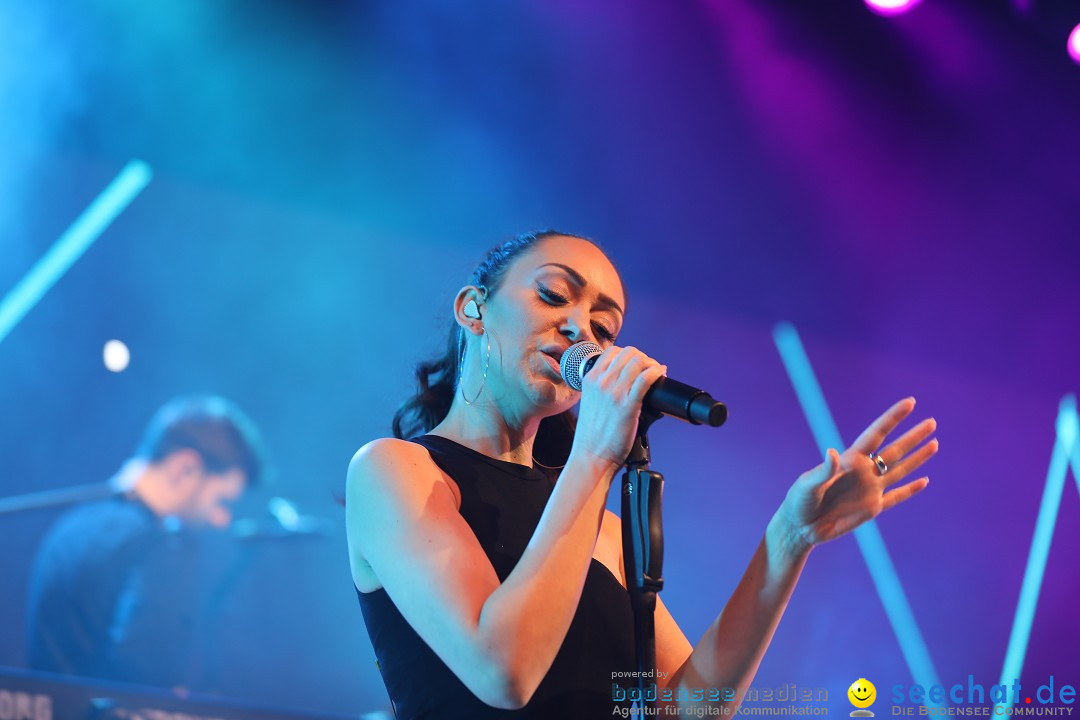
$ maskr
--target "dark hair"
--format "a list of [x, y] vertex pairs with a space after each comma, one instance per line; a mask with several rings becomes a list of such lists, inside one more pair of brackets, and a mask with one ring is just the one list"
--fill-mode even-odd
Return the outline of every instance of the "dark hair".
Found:
[[207, 472], [216, 474], [238, 469], [244, 472], [248, 488], [258, 484], [265, 472], [265, 460], [260, 438], [252, 421], [234, 404], [223, 398], [215, 396], [190, 396], [173, 399], [157, 411], [146, 428], [136, 454], [140, 458], [150, 462], [157, 462], [180, 450], [189, 449], [198, 452]]
[[[445, 352], [433, 360], [419, 363], [415, 371], [418, 387], [416, 394], [400, 405], [393, 418], [393, 433], [396, 438], [407, 439], [426, 433], [442, 421], [448, 413], [457, 390], [459, 367], [465, 344], [465, 333], [457, 323], [452, 323]], [[469, 283], [485, 290], [489, 299], [496, 293], [506, 272], [514, 260], [547, 238], [559, 236], [577, 237], [586, 240], [580, 236], [550, 229], [522, 234], [493, 248], [484, 256], [471, 275]], [[534, 457], [540, 465], [559, 466], [565, 463], [572, 445], [576, 420], [571, 410], [541, 421], [534, 446]]]

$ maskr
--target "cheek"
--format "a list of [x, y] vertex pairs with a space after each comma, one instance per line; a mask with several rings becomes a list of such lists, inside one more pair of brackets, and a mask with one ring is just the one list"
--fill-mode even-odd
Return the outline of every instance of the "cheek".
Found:
[[[496, 330], [490, 334], [491, 344], [491, 354], [490, 358], [491, 370], [499, 368], [505, 371], [519, 370], [528, 361], [531, 345], [536, 344], [531, 339], [532, 335], [531, 330], [520, 324], [507, 326], [505, 330]], [[481, 353], [486, 352], [486, 344], [480, 348]]]

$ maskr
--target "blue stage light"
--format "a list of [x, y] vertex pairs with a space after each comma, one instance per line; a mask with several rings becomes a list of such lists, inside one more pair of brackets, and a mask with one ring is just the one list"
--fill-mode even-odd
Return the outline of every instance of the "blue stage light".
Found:
[[[867, 566], [915, 683], [927, 687], [940, 684], [929, 652], [883, 539], [875, 522], [871, 520], [854, 530], [854, 535]], [[790, 323], [780, 323], [774, 329], [774, 340], [813, 435], [823, 458], [830, 447], [842, 451], [846, 446], [839, 433], [796, 329]], [[929, 707], [942, 708], [943, 704], [926, 699], [923, 704]]]
[[[1056, 426], [1056, 438], [1053, 448], [1045, 487], [1035, 525], [1035, 529], [1002, 671], [1002, 683], [1010, 683], [1020, 677], [1033, 624], [1038, 599], [1049, 555], [1051, 541], [1059, 512], [1067, 473], [1071, 462], [1074, 477], [1080, 490], [1080, 447], [1077, 442], [1080, 431], [1080, 425], [1075, 396], [1067, 395], [1061, 400]], [[1005, 704], [997, 703], [993, 715], [998, 716]]]
[[152, 172], [148, 164], [133, 159], [61, 236], [45, 254], [0, 302], [0, 343], [70, 268], [151, 180]]

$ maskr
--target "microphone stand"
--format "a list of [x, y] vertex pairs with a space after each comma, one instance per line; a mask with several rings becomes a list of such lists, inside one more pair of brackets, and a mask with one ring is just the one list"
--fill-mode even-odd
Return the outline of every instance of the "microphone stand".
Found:
[[[656, 716], [656, 657], [654, 617], [657, 593], [662, 589], [663, 537], [661, 506], [663, 474], [649, 469], [651, 458], [647, 430], [662, 415], [643, 410], [639, 420], [636, 437], [626, 462], [622, 490], [622, 535], [625, 575], [634, 615], [634, 624], [637, 686], [640, 694], [638, 704], [645, 714]], [[652, 682], [652, 692], [646, 692], [646, 681]]]
[[110, 482], [42, 491], [0, 498], [0, 515], [9, 514], [73, 504], [78, 504], [103, 499], [124, 493], [127, 489]]

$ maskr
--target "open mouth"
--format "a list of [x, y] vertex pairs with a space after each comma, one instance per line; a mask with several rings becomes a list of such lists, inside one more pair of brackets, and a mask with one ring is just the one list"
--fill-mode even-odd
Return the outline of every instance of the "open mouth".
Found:
[[566, 351], [562, 348], [547, 348], [542, 350], [542, 352], [555, 360], [556, 364], [560, 364], [562, 355]]
[[561, 380], [561, 369], [560, 364], [563, 351], [562, 349], [546, 349], [541, 351], [555, 375], [557, 375]]

